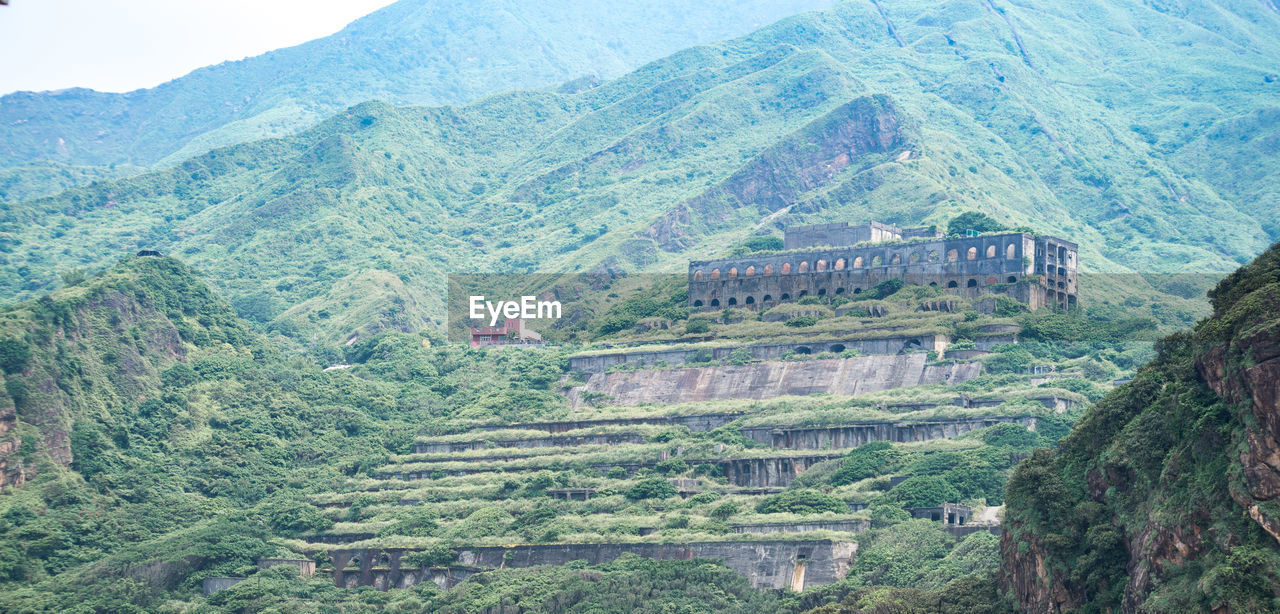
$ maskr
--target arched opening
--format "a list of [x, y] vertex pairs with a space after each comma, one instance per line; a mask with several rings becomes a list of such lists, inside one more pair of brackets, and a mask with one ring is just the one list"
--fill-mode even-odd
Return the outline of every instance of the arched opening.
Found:
[[1016, 244], [1011, 243], [1006, 246], [1006, 259], [1012, 260], [1016, 258]]
[[699, 270], [695, 272], [693, 277], [694, 281], [702, 281], [704, 277], [702, 272], [703, 271]]
[[844, 270], [846, 267], [846, 260], [843, 258], [839, 258], [835, 261], [833, 269], [837, 271]]
[[755, 267], [752, 265], [746, 268], [744, 272], [744, 276], [753, 276], [755, 273]]
[[977, 247], [969, 247], [966, 253], [966, 260], [976, 260], [978, 253]]
[[837, 295], [841, 295], [845, 293], [845, 288], [841, 287], [836, 289], [835, 294]]
[[720, 301], [717, 299], [712, 299], [710, 303], [711, 308], [712, 307], [716, 307], [720, 306]]
[[958, 284], [955, 280], [948, 282], [947, 287], [950, 288], [958, 288]]
[[390, 557], [385, 553], [380, 556], [378, 563], [379, 566], [386, 567], [390, 565]]
[[728, 277], [731, 278], [736, 278], [738, 275], [738, 269], [735, 267], [731, 267], [728, 272]]
[[790, 263], [783, 263], [781, 270], [781, 274], [790, 274], [792, 269]]
[[946, 258], [948, 262], [954, 262], [958, 261], [958, 251], [954, 248], [946, 251]]
[[815, 268], [816, 272], [821, 272], [826, 270], [827, 265], [827, 261], [824, 259], [820, 259], [816, 261]]
[[802, 261], [798, 267], [798, 273], [806, 273], [809, 269], [809, 265], [808, 261]]
[[937, 282], [930, 282], [929, 285], [931, 287], [937, 287]]
[[772, 275], [774, 271], [772, 265], [765, 265], [763, 271], [763, 275]]
[[787, 293], [782, 293], [780, 297], [780, 301], [786, 301], [790, 299], [791, 298], [789, 294]]
[[763, 296], [762, 301], [763, 303], [767, 303], [772, 302], [773, 299], [771, 295], [767, 294]]
[[969, 279], [967, 283], [967, 287], [971, 288], [979, 286], [978, 285], [978, 283], [976, 279]]
[[1060, 281], [1057, 282], [1057, 287], [1060, 288], [1064, 288], [1064, 282]]
[[853, 290], [853, 294], [860, 294], [862, 291], [862, 289], [860, 288], [856, 288]]
[[883, 265], [883, 258], [879, 255], [872, 257], [871, 266], [876, 267]]
[[737, 301], [736, 297], [730, 297], [728, 300], [728, 306], [733, 306], [737, 305]]
[[920, 252], [912, 252], [909, 256], [908, 260], [909, 264], [915, 264], [921, 262], [921, 257]]
[[719, 279], [721, 275], [719, 270], [718, 268], [712, 270], [711, 275], [710, 274], [711, 279]]
[[812, 354], [811, 348], [804, 346], [800, 346], [794, 349], [795, 354], [800, 354], [807, 355]]
[[755, 303], [755, 301], [754, 297], [749, 296], [744, 299], [744, 304], [751, 305]]
[[829, 352], [838, 354], [844, 352], [847, 348], [841, 344], [834, 344], [829, 347]]
[[1006, 281], [1011, 284], [1017, 282], [1017, 280], [1016, 276], [1009, 276]]
[[818, 290], [817, 294], [819, 295], [817, 296], [823, 296], [826, 294], [826, 290], [827, 289], [823, 288]]
[[997, 249], [995, 245], [991, 245], [987, 247], [986, 254], [986, 258], [995, 258], [997, 253]]
[[931, 250], [928, 254], [928, 262], [935, 263], [939, 261], [939, 254], [937, 250]]
[[901, 255], [897, 253], [894, 253], [891, 259], [891, 264], [901, 264], [902, 260]]
[[798, 294], [798, 298], [802, 298], [806, 296], [809, 292], [807, 290], [803, 290]]
[[864, 264], [863, 257], [856, 257], [853, 262], [853, 268], [862, 268]]
[[696, 307], [700, 307], [704, 305], [703, 301], [701, 300], [695, 300], [693, 304], [695, 308]]

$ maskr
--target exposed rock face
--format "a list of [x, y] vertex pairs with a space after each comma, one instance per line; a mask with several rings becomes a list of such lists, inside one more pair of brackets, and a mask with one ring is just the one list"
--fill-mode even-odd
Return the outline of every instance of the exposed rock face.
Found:
[[[520, 568], [542, 565], [562, 565], [579, 559], [594, 564], [606, 563], [626, 552], [658, 560], [719, 559], [758, 587], [797, 590], [834, 583], [846, 575], [853, 561], [857, 547], [856, 543], [819, 540], [802, 541], [736, 541], [726, 542], [595, 544], [563, 544], [465, 547], [458, 551], [458, 564], [447, 572], [401, 567], [401, 558], [415, 550], [401, 548], [332, 550], [335, 584], [340, 587], [373, 586], [378, 589], [406, 588], [423, 581], [434, 581], [443, 588], [448, 588], [477, 571], [485, 569]], [[353, 559], [358, 560], [358, 568], [346, 569]]]
[[1094, 405], [1054, 453], [1039, 451], [1017, 468], [1009, 481], [1002, 550], [1001, 582], [1026, 613], [1052, 613], [1078, 610], [1133, 612], [1211, 611], [1215, 613], [1269, 611], [1280, 596], [1280, 420], [1280, 244], [1221, 282], [1209, 295], [1215, 312], [1191, 332], [1173, 335], [1157, 343], [1158, 356], [1127, 383]]
[[868, 356], [848, 358], [678, 369], [644, 370], [631, 372], [597, 373], [588, 379], [586, 385], [570, 392], [570, 403], [577, 407], [584, 404], [583, 393], [598, 393], [611, 398], [611, 403], [619, 405], [650, 403], [672, 404], [719, 399], [765, 399], [788, 395], [805, 395], [821, 393], [850, 396], [870, 393], [893, 388], [943, 383], [956, 384], [975, 377], [981, 373], [981, 363], [958, 363], [942, 365], [927, 365], [924, 353], [914, 353], [892, 356]]

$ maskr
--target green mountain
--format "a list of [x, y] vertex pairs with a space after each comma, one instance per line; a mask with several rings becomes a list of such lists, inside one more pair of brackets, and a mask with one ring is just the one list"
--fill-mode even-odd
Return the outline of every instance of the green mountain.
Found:
[[1055, 452], [1040, 451], [1018, 467], [1009, 481], [1002, 547], [1002, 582], [1025, 612], [1091, 611], [1160, 612], [1211, 611], [1248, 612], [1275, 611], [1279, 600], [1276, 588], [1280, 575], [1280, 488], [1280, 468], [1277, 464], [1277, 384], [1280, 378], [1280, 251], [1279, 244], [1221, 282], [1209, 295], [1214, 313], [1188, 333], [1176, 333], [1157, 344], [1158, 356], [1128, 383], [1097, 402]]
[[[1188, 325], [1200, 311], [1194, 299], [1209, 282], [1170, 285], [1116, 274], [1174, 272], [1218, 275], [1251, 258], [1275, 238], [1275, 156], [1263, 155], [1275, 140], [1270, 106], [1280, 85], [1270, 77], [1280, 53], [1280, 15], [1259, 3], [1186, 0], [1153, 5], [1116, 0], [1085, 9], [1046, 2], [1011, 6], [986, 3], [846, 3], [826, 12], [799, 15], [732, 42], [693, 48], [583, 91], [509, 92], [463, 107], [395, 107], [381, 102], [358, 105], [294, 136], [217, 149], [166, 170], [5, 207], [0, 222], [0, 293], [23, 299], [59, 286], [61, 272], [110, 264], [123, 251], [147, 246], [182, 255], [207, 273], [242, 315], [300, 339], [339, 341], [389, 328], [413, 330], [441, 316], [445, 273], [459, 271], [682, 271], [685, 260], [718, 255], [747, 235], [805, 222], [860, 220], [942, 225], [960, 211], [975, 210], [1080, 242], [1087, 305], [1101, 309], [1153, 310], [1165, 322]], [[1248, 166], [1214, 166], [1205, 160], [1247, 160]]]
[[[247, 59], [204, 68], [156, 87], [120, 94], [80, 89], [13, 93], [0, 98], [0, 167], [28, 167], [41, 161], [80, 166], [167, 166], [220, 146], [287, 134], [315, 123], [352, 104], [378, 98], [397, 104], [461, 104], [505, 90], [549, 87], [576, 78], [567, 88], [581, 87], [600, 78], [613, 78], [639, 65], [693, 45], [741, 35], [791, 14], [831, 6], [831, 0], [716, 1], [692, 3], [664, 0], [649, 2], [541, 2], [525, 0], [487, 0], [462, 4], [429, 0], [402, 0], [354, 22], [334, 35]], [[17, 200], [24, 192], [7, 190], [0, 180], [0, 201]], [[38, 196], [59, 191], [55, 182]]]

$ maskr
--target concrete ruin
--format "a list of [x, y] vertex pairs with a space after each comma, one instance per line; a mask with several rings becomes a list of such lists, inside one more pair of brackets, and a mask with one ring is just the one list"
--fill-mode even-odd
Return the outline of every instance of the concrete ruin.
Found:
[[749, 580], [754, 587], [799, 590], [831, 584], [845, 577], [853, 561], [857, 548], [856, 543], [825, 540], [798, 540], [794, 541], [732, 541], [679, 543], [543, 544], [506, 546], [474, 546], [458, 548], [456, 564], [438, 568], [415, 568], [401, 563], [404, 557], [416, 550], [405, 548], [334, 549], [329, 551], [334, 567], [334, 582], [339, 587], [373, 586], [379, 590], [411, 587], [423, 581], [435, 582], [442, 589], [450, 588], [475, 573], [498, 568], [522, 568], [540, 565], [560, 565], [579, 560], [594, 564], [608, 563], [626, 552], [657, 560], [718, 559]]
[[587, 405], [587, 395], [603, 395], [609, 404], [625, 406], [647, 403], [674, 404], [721, 399], [766, 399], [791, 395], [800, 396], [823, 393], [846, 396], [855, 396], [895, 388], [936, 384], [957, 384], [981, 375], [982, 364], [977, 362], [929, 364], [925, 353], [861, 356], [850, 358], [771, 362], [740, 365], [623, 371], [592, 374], [584, 385], [570, 390], [568, 396], [572, 407]]
[[736, 351], [741, 350], [747, 353], [752, 361], [776, 361], [789, 353], [807, 355], [828, 352], [837, 354], [851, 349], [862, 355], [895, 355], [910, 352], [944, 351], [951, 340], [943, 334], [895, 335], [887, 333], [880, 337], [851, 336], [846, 338], [803, 340], [782, 343], [741, 345], [710, 348], [685, 347], [654, 350], [636, 350], [578, 355], [569, 357], [569, 370], [590, 374], [603, 373], [616, 366], [643, 368], [680, 365], [689, 362], [721, 361], [727, 359]]
[[955, 437], [963, 433], [1004, 423], [1018, 424], [1035, 431], [1037, 419], [1033, 416], [996, 416], [992, 417], [958, 418], [940, 418], [920, 421], [847, 423], [835, 425], [813, 425], [778, 427], [770, 426], [745, 427], [740, 430], [744, 436], [774, 448], [802, 450], [813, 450], [851, 448], [878, 441], [899, 442], [916, 442]]
[[918, 519], [926, 519], [943, 523], [948, 526], [959, 526], [966, 525], [971, 517], [972, 511], [970, 506], [945, 502], [941, 506], [906, 508], [912, 517]]
[[873, 222], [864, 225], [832, 224], [791, 228], [785, 232], [784, 252], [758, 254], [735, 258], [689, 262], [689, 309], [696, 311], [715, 310], [729, 307], [764, 309], [808, 296], [857, 295], [889, 279], [901, 279], [909, 284], [939, 287], [947, 292], [971, 298], [1003, 293], [1035, 309], [1045, 307], [1072, 309], [1078, 306], [1078, 249], [1075, 243], [1051, 236], [1014, 232], [959, 238], [939, 238], [919, 229], [903, 229]]

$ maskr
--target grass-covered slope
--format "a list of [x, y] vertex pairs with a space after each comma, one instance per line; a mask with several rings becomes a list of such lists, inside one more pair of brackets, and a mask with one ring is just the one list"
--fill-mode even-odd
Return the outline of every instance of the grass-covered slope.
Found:
[[[582, 78], [574, 87], [613, 76], [686, 47], [741, 35], [795, 13], [829, 7], [833, 0], [705, 1], [690, 3], [665, 0], [646, 2], [548, 2], [509, 0], [454, 3], [431, 0], [403, 0], [356, 21], [334, 35], [242, 60], [207, 67], [153, 88], [118, 94], [81, 89], [12, 93], [0, 100], [0, 167], [18, 167], [41, 161], [100, 166], [127, 164], [145, 166], [176, 163], [215, 147], [294, 132], [350, 105], [377, 98], [399, 104], [459, 104], [511, 89], [550, 87]], [[0, 201], [15, 200], [18, 192], [8, 193], [0, 182]]]
[[[387, 328], [412, 329], [443, 316], [444, 273], [455, 271], [680, 271], [689, 258], [715, 257], [750, 233], [804, 222], [875, 219], [906, 224], [944, 224], [958, 212], [975, 209], [1079, 242], [1085, 272], [1224, 271], [1261, 251], [1275, 234], [1266, 190], [1275, 175], [1268, 157], [1250, 154], [1270, 141], [1219, 136], [1265, 107], [1280, 83], [1267, 80], [1277, 56], [1277, 14], [1261, 4], [1182, 2], [1148, 5], [1115, 0], [1089, 9], [1035, 2], [1017, 6], [983, 2], [929, 3], [851, 3], [791, 18], [736, 41], [690, 49], [583, 92], [504, 93], [464, 107], [396, 108], [382, 103], [356, 106], [297, 136], [219, 149], [167, 170], [6, 207], [0, 217], [0, 294], [27, 298], [59, 285], [59, 272], [113, 262], [121, 250], [145, 246], [176, 253], [204, 268], [241, 314], [298, 338], [337, 341]], [[1143, 302], [1159, 294], [1141, 279], [1102, 276], [1085, 284], [1086, 304]], [[1187, 160], [1236, 158], [1252, 159], [1248, 176], [1232, 177]], [[1190, 322], [1181, 308], [1166, 319]]]
[[1062, 443], [1057, 453], [1039, 452], [1017, 468], [1009, 483], [1003, 542], [1003, 582], [1028, 612], [1087, 611], [1274, 611], [1280, 604], [1277, 581], [1280, 576], [1280, 512], [1276, 505], [1280, 471], [1275, 462], [1280, 411], [1276, 401], [1280, 313], [1280, 245], [1222, 281], [1209, 295], [1215, 312], [1190, 332], [1172, 335], [1158, 344], [1159, 356], [1126, 384], [1099, 401]]

